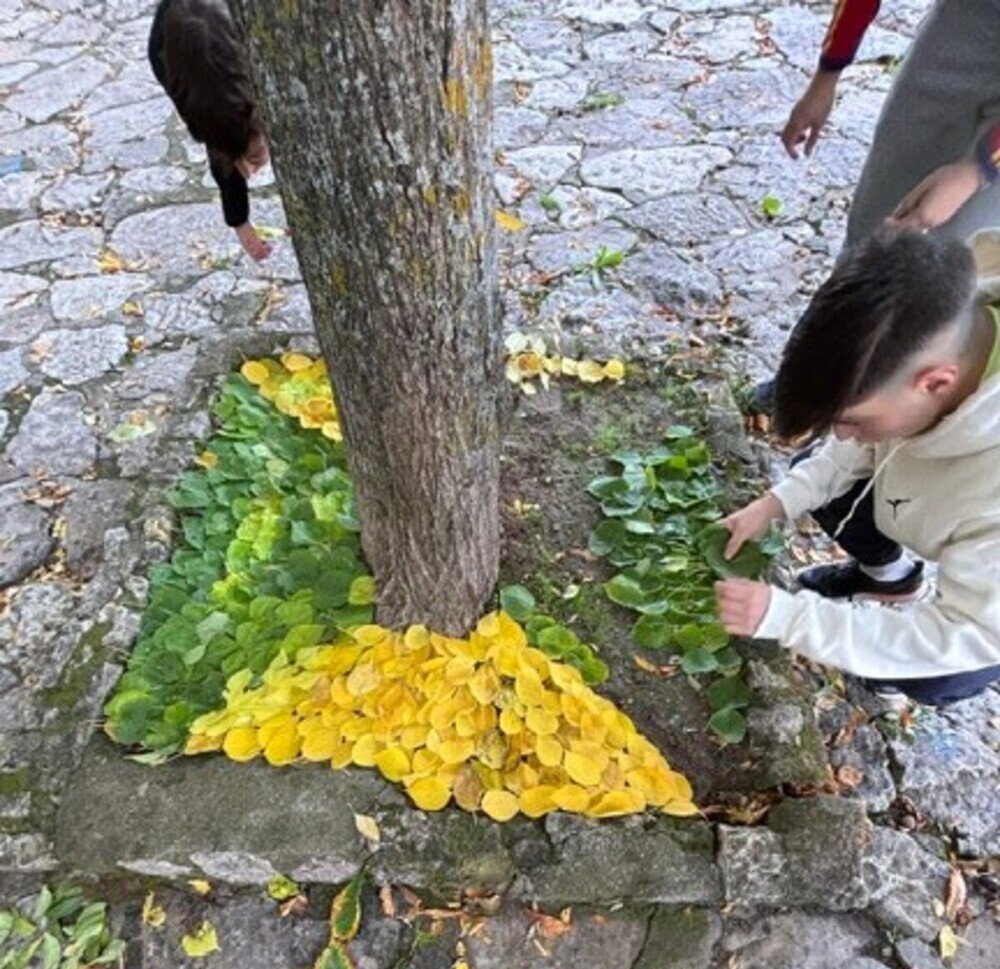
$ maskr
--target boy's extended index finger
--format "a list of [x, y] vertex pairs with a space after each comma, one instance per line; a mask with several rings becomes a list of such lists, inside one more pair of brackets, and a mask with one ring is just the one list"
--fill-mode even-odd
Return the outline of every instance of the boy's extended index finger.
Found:
[[729, 560], [736, 555], [746, 539], [737, 531], [736, 523], [729, 518], [725, 518], [723, 522], [731, 534], [723, 552], [723, 559]]

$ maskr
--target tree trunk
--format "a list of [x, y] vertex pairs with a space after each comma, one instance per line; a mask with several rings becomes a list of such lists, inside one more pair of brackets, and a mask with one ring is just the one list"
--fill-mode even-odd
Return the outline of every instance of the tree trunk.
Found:
[[358, 500], [363, 549], [378, 583], [377, 620], [394, 628], [419, 622], [451, 634], [463, 634], [476, 621], [497, 581], [499, 554], [499, 450], [500, 334], [497, 308], [490, 138], [491, 58], [485, 0], [228, 0], [246, 42], [248, 63], [271, 142], [272, 157], [319, 338], [334, 386]]

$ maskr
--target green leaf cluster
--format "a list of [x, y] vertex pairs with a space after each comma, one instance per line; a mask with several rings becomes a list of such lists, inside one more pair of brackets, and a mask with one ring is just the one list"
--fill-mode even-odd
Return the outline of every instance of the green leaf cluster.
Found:
[[107, 921], [107, 905], [103, 902], [88, 902], [78, 888], [59, 886], [54, 889], [43, 887], [37, 895], [11, 908], [0, 909], [0, 969], [81, 969], [99, 966], [124, 966], [125, 941], [113, 937]]
[[587, 491], [600, 503], [603, 519], [589, 536], [589, 550], [619, 570], [603, 587], [610, 600], [639, 614], [631, 632], [636, 643], [644, 648], [665, 649], [677, 655], [682, 671], [693, 678], [709, 674], [717, 677], [703, 692], [713, 713], [708, 725], [725, 742], [740, 742], [746, 732], [742, 711], [749, 703], [750, 691], [740, 676], [742, 661], [716, 617], [713, 584], [718, 577], [760, 575], [770, 559], [760, 547], [745, 547], [733, 561], [722, 558], [728, 531], [719, 521], [724, 496], [713, 472], [709, 450], [689, 426], [670, 427], [663, 444], [647, 452], [618, 451], [611, 455], [612, 472], [592, 480]]
[[338, 631], [371, 621], [374, 586], [361, 558], [353, 491], [342, 446], [300, 427], [298, 422], [277, 412], [241, 375], [226, 380], [213, 412], [218, 426], [201, 460], [205, 467], [186, 472], [169, 498], [178, 512], [180, 541], [169, 562], [154, 567], [150, 576], [150, 598], [127, 670], [106, 709], [109, 733], [122, 744], [139, 744], [164, 756], [181, 749], [190, 723], [199, 715], [220, 706], [227, 677], [244, 667], [261, 675], [280, 650], [292, 658], [298, 650], [332, 639]]
[[524, 627], [529, 644], [539, 649], [552, 658], [577, 668], [587, 686], [594, 686], [606, 680], [609, 673], [608, 667], [596, 654], [592, 646], [581, 641], [575, 632], [539, 610], [534, 597], [523, 585], [509, 585], [501, 588], [499, 595], [501, 608]]

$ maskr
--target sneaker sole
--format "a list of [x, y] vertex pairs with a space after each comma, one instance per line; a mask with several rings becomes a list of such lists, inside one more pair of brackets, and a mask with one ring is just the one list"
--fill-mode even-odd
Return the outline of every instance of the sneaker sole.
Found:
[[889, 603], [904, 603], [916, 600], [925, 594], [927, 586], [926, 582], [922, 582], [916, 589], [908, 592], [892, 594], [879, 593], [875, 592], [860, 592], [849, 598], [853, 599]]

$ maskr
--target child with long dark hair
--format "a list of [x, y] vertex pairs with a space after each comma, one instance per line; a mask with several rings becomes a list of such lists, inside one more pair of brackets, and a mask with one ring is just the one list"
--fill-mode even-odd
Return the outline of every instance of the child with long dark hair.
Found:
[[243, 59], [243, 49], [224, 0], [159, 0], [149, 39], [148, 54], [153, 72], [173, 102], [193, 139], [206, 145], [211, 173], [220, 189], [225, 222], [234, 229], [243, 248], [255, 261], [263, 260], [272, 250], [250, 222], [247, 179], [267, 163], [269, 156], [268, 142], [256, 106]]

